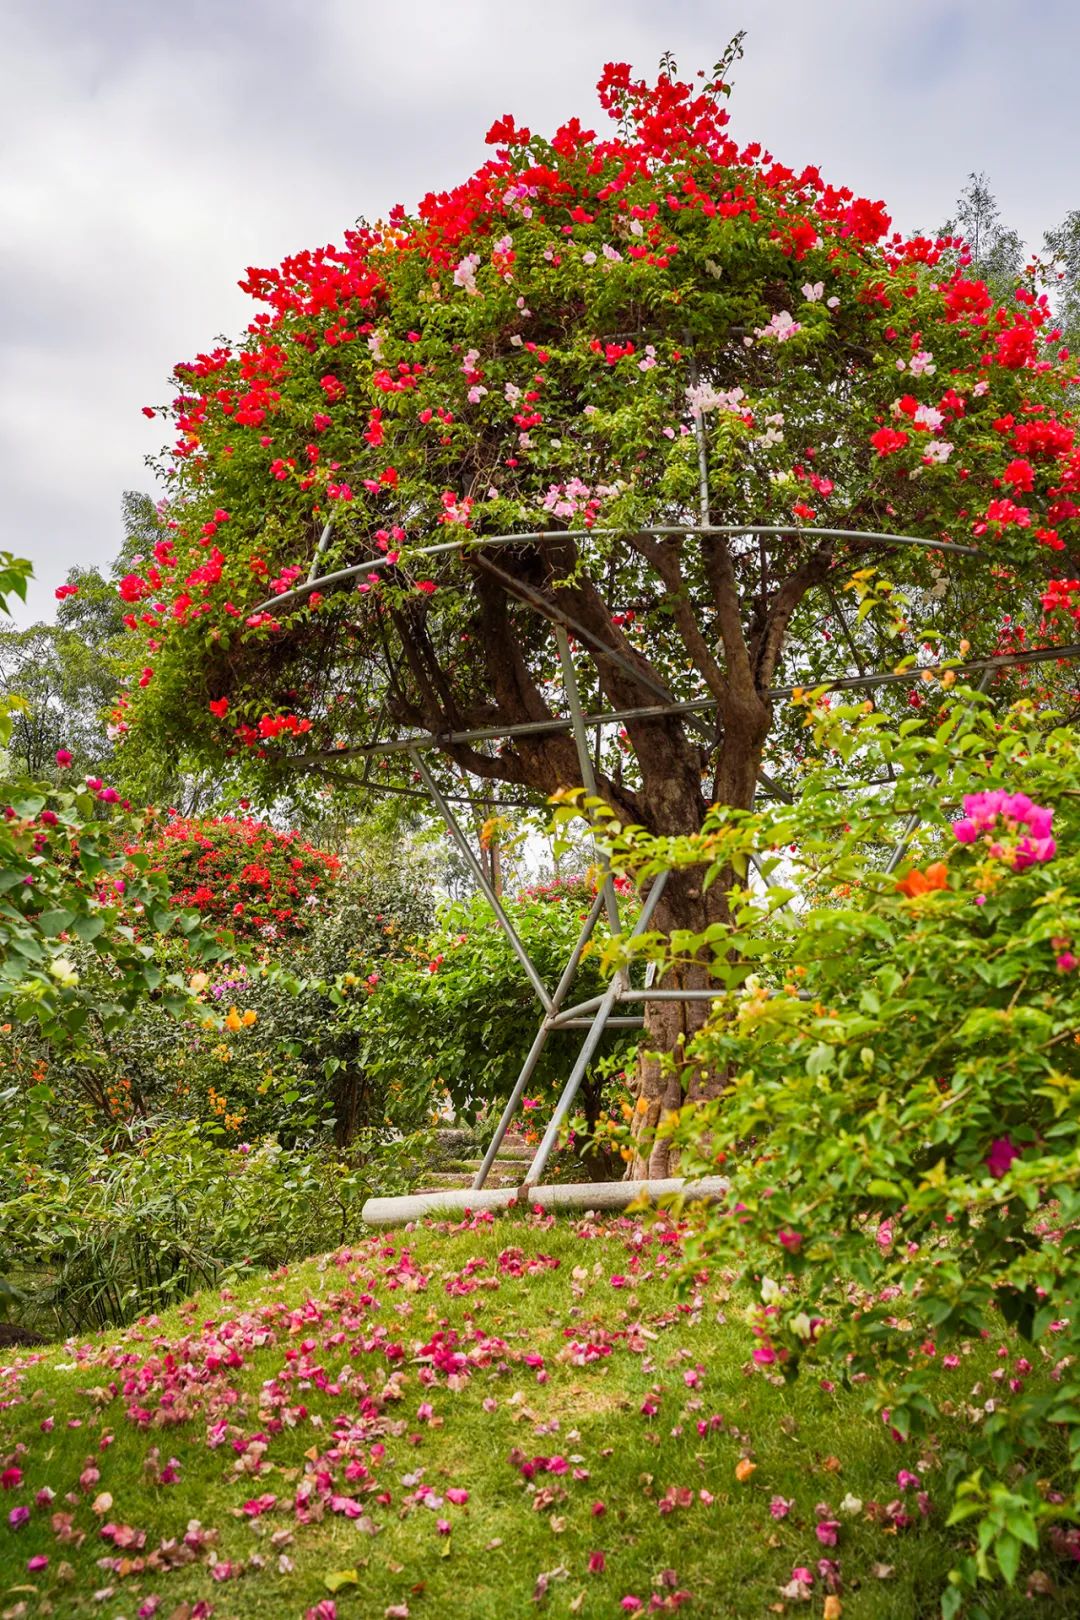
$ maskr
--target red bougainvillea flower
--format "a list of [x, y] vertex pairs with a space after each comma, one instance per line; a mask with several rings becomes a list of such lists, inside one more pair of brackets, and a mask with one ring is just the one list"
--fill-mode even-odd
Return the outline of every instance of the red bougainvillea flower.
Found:
[[[653, 659], [705, 686], [721, 677], [700, 649], [716, 643], [716, 590], [703, 593], [699, 625], [607, 599], [608, 553], [586, 531], [617, 528], [616, 585], [632, 591], [651, 523], [694, 520], [698, 498], [684, 491], [688, 441], [708, 431], [707, 477], [732, 520], [784, 528], [782, 555], [809, 559], [824, 501], [878, 528], [978, 552], [986, 599], [1020, 604], [1031, 625], [1080, 615], [1080, 581], [1047, 578], [1058, 556], [1075, 557], [1080, 525], [1080, 444], [1071, 414], [1077, 374], [1034, 270], [999, 306], [959, 239], [895, 233], [886, 205], [732, 137], [725, 85], [665, 68], [652, 83], [611, 62], [596, 88], [614, 127], [599, 134], [573, 117], [547, 137], [500, 116], [475, 173], [273, 267], [249, 267], [241, 286], [258, 306], [239, 338], [178, 363], [163, 420], [174, 430], [161, 455], [170, 493], [160, 545], [118, 582], [130, 639], [130, 690], [118, 720], [158, 746], [177, 736], [216, 768], [265, 761], [270, 778], [290, 755], [314, 773], [334, 754], [371, 743], [384, 716], [381, 638], [393, 614], [410, 649], [397, 695], [414, 714], [488, 725], [493, 637], [462, 626], [518, 622], [471, 556], [472, 542], [514, 530], [543, 537], [497, 564], [530, 574], [559, 523], [580, 534], [548, 560], [605, 599], [604, 641], [625, 661]], [[545, 744], [485, 754], [484, 775], [546, 793]], [[889, 556], [898, 584], [936, 593], [960, 562], [915, 546]], [[748, 627], [783, 574], [766, 567], [760, 597], [739, 554], [739, 606]], [[313, 563], [318, 576], [348, 571], [349, 598], [304, 590]], [[193, 690], [255, 718], [228, 730]], [[508, 722], [535, 718], [524, 686], [499, 706]], [[629, 722], [622, 742], [644, 762], [645, 720]], [[546, 680], [537, 644], [522, 648], [530, 681]], [[802, 647], [811, 622], [800, 607], [788, 641]], [[842, 542], [817, 561], [831, 569], [851, 559]]]
[[71, 752], [63, 748], [59, 748], [55, 754], [55, 760], [58, 767], [62, 769], [67, 769], [72, 765], [74, 757]]
[[56, 588], [54, 594], [57, 600], [62, 601], [67, 598], [79, 595], [79, 587], [73, 584], [67, 583]]
[[324, 908], [341, 869], [340, 857], [317, 849], [294, 832], [283, 832], [253, 818], [226, 816], [202, 820], [170, 814], [164, 825], [152, 818], [145, 840], [127, 845], [128, 854], [143, 852], [149, 856], [149, 870], [163, 872], [169, 881], [173, 906], [192, 907], [241, 936], [267, 941], [305, 932]]

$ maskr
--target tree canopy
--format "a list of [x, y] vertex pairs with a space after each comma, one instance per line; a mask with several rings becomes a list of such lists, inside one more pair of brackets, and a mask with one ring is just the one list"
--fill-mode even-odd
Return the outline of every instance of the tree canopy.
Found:
[[[583, 783], [561, 705], [555, 625], [572, 637], [585, 708], [625, 717], [597, 754], [597, 790], [622, 818], [663, 834], [696, 833], [711, 803], [749, 807], [764, 760], [784, 772], [805, 748], [799, 713], [776, 705], [777, 692], [905, 659], [1014, 651], [1042, 630], [1043, 601], [1076, 609], [1080, 452], [1067, 401], [1076, 372], [1034, 271], [1000, 304], [952, 240], [894, 233], [886, 207], [730, 136], [723, 65], [693, 84], [665, 65], [652, 85], [609, 63], [598, 89], [616, 131], [600, 135], [572, 118], [548, 139], [501, 118], [486, 135], [494, 153], [465, 183], [269, 269], [250, 269], [242, 285], [262, 307], [236, 345], [222, 344], [177, 367], [165, 529], [148, 557], [119, 582], [132, 644], [132, 686], [116, 717], [151, 749], [175, 748], [276, 789], [302, 772], [355, 782], [348, 761], [391, 736], [434, 737], [448, 766], [538, 797]], [[661, 928], [706, 926], [724, 899], [678, 874], [657, 913]], [[413, 765], [400, 755], [378, 761], [378, 781], [407, 789]], [[674, 1014], [649, 1010], [658, 1048], [675, 1043]], [[922, 703], [916, 682], [886, 689], [882, 704]], [[656, 713], [674, 701], [703, 704], [703, 713]], [[304, 589], [311, 573], [345, 580]]]
[[[1038, 610], [1035, 590], [1076, 534], [1080, 453], [1062, 401], [1071, 374], [1045, 295], [1023, 284], [1003, 307], [932, 239], [891, 235], [886, 208], [730, 138], [723, 82], [633, 81], [626, 67], [608, 66], [599, 93], [619, 132], [602, 138], [572, 119], [548, 141], [503, 118], [487, 134], [495, 153], [464, 185], [346, 233], [343, 246], [293, 254], [278, 270], [250, 270], [243, 285], [263, 306], [242, 338], [177, 366], [169, 517], [152, 559], [122, 579], [139, 685], [120, 717], [159, 741], [166, 728], [203, 756], [332, 768], [340, 755], [396, 728], [440, 733], [550, 719], [554, 654], [548, 621], [561, 618], [590, 655], [592, 698], [617, 709], [657, 705], [658, 692], [715, 698], [720, 721], [715, 771], [681, 720], [626, 720], [632, 763], [605, 772], [602, 791], [644, 824], [671, 821], [672, 782], [693, 821], [710, 798], [745, 801], [770, 719], [769, 689], [784, 672], [810, 680], [823, 674], [820, 599], [800, 613], [811, 589], [883, 562], [881, 550], [818, 530], [901, 531], [972, 546], [974, 559], [908, 548], [887, 553], [888, 581], [955, 597], [954, 632], [975, 632], [991, 613]], [[503, 748], [450, 744], [446, 751], [468, 771], [547, 793], [579, 776], [566, 736], [543, 734]], [[298, 586], [316, 559], [320, 574], [376, 560], [345, 592], [316, 590], [276, 611], [261, 604]], [[784, 537], [656, 532], [703, 521], [718, 525], [787, 524]], [[555, 535], [484, 553], [480, 538], [512, 532]], [[918, 599], [920, 623], [944, 616], [933, 595]], [[434, 540], [461, 544], [432, 559], [417, 551]]]

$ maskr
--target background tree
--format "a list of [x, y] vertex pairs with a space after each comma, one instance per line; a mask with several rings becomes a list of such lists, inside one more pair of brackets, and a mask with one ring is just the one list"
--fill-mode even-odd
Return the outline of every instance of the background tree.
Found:
[[[501, 118], [487, 135], [496, 152], [464, 185], [346, 233], [344, 246], [293, 255], [277, 270], [250, 270], [244, 286], [263, 306], [241, 340], [176, 367], [175, 442], [164, 469], [174, 495], [150, 560], [121, 579], [135, 680], [116, 717], [142, 759], [183, 745], [192, 761], [272, 794], [303, 775], [349, 786], [351, 762], [389, 732], [435, 738], [448, 782], [467, 775], [534, 801], [582, 783], [576, 752], [558, 718], [556, 626], [572, 636], [586, 708], [624, 711], [623, 728], [597, 756], [598, 791], [619, 816], [657, 833], [696, 834], [711, 803], [748, 808], [764, 767], [784, 771], [799, 759], [799, 724], [774, 711], [774, 689], [970, 644], [983, 653], [1039, 628], [1042, 583], [1076, 541], [1080, 472], [1047, 298], [1025, 283], [1006, 307], [939, 242], [890, 234], [886, 208], [729, 138], [722, 67], [698, 86], [664, 71], [652, 86], [609, 64], [599, 94], [619, 133], [602, 139], [573, 118], [548, 141]], [[701, 931], [726, 916], [726, 886], [675, 873], [657, 917], [661, 929]], [[647, 1059], [639, 1073], [645, 1127], [703, 1078]], [[677, 1058], [699, 1020], [693, 1006], [650, 1005], [648, 1046]], [[833, 531], [903, 532], [973, 548], [973, 556], [838, 537]], [[288, 596], [314, 565], [321, 574], [352, 567], [348, 590]], [[400, 754], [379, 767], [384, 785], [414, 790], [412, 763]], [[503, 744], [447, 734], [549, 725]], [[654, 712], [670, 699], [713, 702], [707, 717]], [[678, 983], [708, 985], [709, 965], [678, 967]], [[919, 690], [899, 686], [880, 700], [899, 709]], [[484, 550], [474, 540], [514, 532], [521, 540]], [[434, 558], [418, 550], [435, 539], [456, 543]], [[752, 532], [759, 523], [786, 526], [778, 539]], [[647, 1167], [665, 1172], [662, 1144]]]
[[106, 769], [114, 748], [107, 727], [107, 716], [120, 691], [118, 641], [124, 632], [115, 587], [96, 570], [75, 568], [69, 573], [54, 623], [0, 631], [0, 692], [23, 700], [13, 715], [9, 748], [14, 762], [37, 780], [56, 775], [56, 750], [63, 747], [73, 755], [76, 768], [84, 774], [99, 774]]
[[1044, 238], [1045, 251], [1057, 262], [1061, 276], [1056, 306], [1066, 340], [1074, 350], [1080, 348], [1080, 210], [1071, 210], [1059, 226], [1046, 232]]
[[969, 269], [986, 282], [998, 299], [1005, 299], [1019, 278], [1024, 262], [1023, 242], [1018, 232], [1002, 223], [999, 207], [985, 172], [972, 172], [957, 201], [955, 215], [942, 227], [939, 236], [961, 236], [966, 244]]

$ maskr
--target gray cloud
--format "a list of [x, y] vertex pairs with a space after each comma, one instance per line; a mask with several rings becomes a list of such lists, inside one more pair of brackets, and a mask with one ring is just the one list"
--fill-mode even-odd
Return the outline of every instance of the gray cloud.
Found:
[[1020, 29], [1012, 0], [910, 0], [905, 7], [868, 6], [861, 0], [759, 0], [743, 8], [708, 0], [553, 0], [518, 9], [497, 0], [189, 0], [181, 7], [159, 0], [8, 0], [0, 101], [0, 544], [33, 557], [38, 577], [30, 610], [48, 615], [54, 589], [74, 561], [106, 563], [118, 547], [120, 491], [151, 485], [142, 458], [157, 447], [161, 427], [142, 418], [139, 407], [162, 400], [171, 364], [241, 326], [249, 310], [235, 283], [248, 264], [271, 264], [296, 247], [334, 240], [351, 221], [456, 182], [483, 158], [483, 131], [504, 110], [541, 129], [595, 108], [593, 85], [604, 60], [626, 59], [645, 72], [671, 47], [684, 71], [712, 64], [737, 26], [751, 28], [732, 106], [737, 134], [762, 139], [786, 162], [818, 162], [828, 176], [888, 201], [900, 225], [933, 227], [946, 217], [969, 169], [988, 170], [1007, 218], [1032, 243], [1080, 199], [1071, 168], [1080, 135], [1073, 67], [1080, 47], [1080, 17], [1068, 0], [1034, 0]]

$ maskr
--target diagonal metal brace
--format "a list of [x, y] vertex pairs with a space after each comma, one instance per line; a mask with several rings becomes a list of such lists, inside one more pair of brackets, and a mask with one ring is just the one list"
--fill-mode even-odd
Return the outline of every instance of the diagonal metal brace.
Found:
[[[588, 1066], [591, 1061], [624, 985], [622, 969], [615, 975], [597, 1010], [590, 1028], [556, 1106], [554, 1113], [523, 1183], [524, 1188], [532, 1187], [540, 1180], [563, 1123], [567, 1116]], [[646, 931], [666, 886], [668, 871], [658, 875], [644, 901], [630, 938], [635, 938]]]
[[482, 1164], [473, 1181], [473, 1187], [478, 1190], [483, 1187], [531, 1077], [536, 1068], [550, 1034], [557, 1026], [555, 1019], [575, 976], [586, 946], [593, 933], [604, 903], [603, 891], [598, 892], [552, 998], [552, 1008], [542, 1021], [513, 1090], [505, 1105], [494, 1135], [487, 1149]]
[[491, 906], [528, 979], [547, 1014], [554, 1010], [551, 994], [532, 961], [510, 918], [490, 883], [457, 821], [449, 803], [418, 750], [410, 749], [410, 757], [427, 790], [438, 808], [474, 879]]

